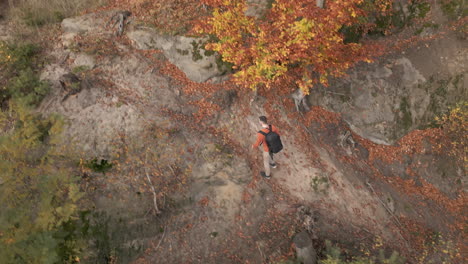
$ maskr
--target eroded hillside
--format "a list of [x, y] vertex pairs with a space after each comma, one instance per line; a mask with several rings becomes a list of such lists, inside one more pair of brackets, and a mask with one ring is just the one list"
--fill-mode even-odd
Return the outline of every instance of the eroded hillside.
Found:
[[[84, 195], [79, 205], [84, 209], [72, 227], [86, 234], [87, 244], [72, 262], [97, 263], [279, 263], [287, 261], [310, 263], [331, 263], [333, 255], [327, 241], [342, 249], [343, 261], [354, 257], [383, 254], [383, 258], [375, 258], [376, 263], [463, 263], [466, 259], [465, 231], [466, 215], [466, 157], [449, 156], [450, 142], [443, 127], [430, 127], [434, 119], [462, 101], [466, 117], [467, 84], [466, 37], [442, 11], [442, 3], [433, 3], [425, 19], [441, 26], [422, 26], [421, 39], [387, 53], [373, 63], [359, 64], [350, 70], [345, 78], [330, 80], [330, 87], [316, 86], [307, 98], [311, 110], [298, 113], [289, 94], [272, 93], [260, 88], [256, 95], [232, 81], [230, 65], [222, 61], [218, 54], [203, 49], [207, 39], [186, 34], [184, 27], [193, 17], [187, 15], [177, 27], [165, 21], [177, 19], [180, 6], [183, 1], [164, 2], [154, 9], [153, 3], [117, 1], [79, 16], [64, 19], [46, 49], [47, 58], [39, 77], [50, 84], [50, 90], [35, 110], [45, 116], [57, 112], [65, 121], [59, 148], [63, 156], [72, 157], [71, 169]], [[272, 170], [272, 179], [263, 179], [259, 174], [263, 163], [260, 152], [251, 148], [258, 130], [259, 115], [266, 115], [280, 130], [285, 149], [275, 157], [279, 167]], [[116, 28], [106, 23], [120, 10], [131, 10], [130, 23], [126, 24], [122, 36], [115, 36]], [[421, 28], [416, 24], [389, 38], [397, 46]], [[187, 0], [185, 12], [207, 14], [208, 8]], [[250, 1], [252, 15], [260, 15], [269, 7], [262, 1]], [[159, 27], [148, 23], [145, 9], [157, 12]], [[467, 145], [463, 136], [458, 144]], [[396, 252], [407, 260], [395, 257]]]

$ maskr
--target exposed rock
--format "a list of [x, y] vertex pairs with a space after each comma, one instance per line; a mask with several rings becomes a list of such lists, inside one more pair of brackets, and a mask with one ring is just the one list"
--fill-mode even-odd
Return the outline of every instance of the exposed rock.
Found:
[[[245, 11], [245, 15], [248, 16], [259, 18], [263, 16], [264, 16], [267, 11], [271, 6], [273, 1], [269, 0], [247, 0], [247, 10]], [[324, 6], [325, 0], [316, 0], [316, 5], [321, 8], [325, 7]]]
[[231, 77], [230, 75], [226, 74], [227, 75], [216, 76], [211, 78], [206, 81], [209, 82], [216, 84], [221, 83], [222, 83], [230, 79]]
[[[95, 84], [87, 81], [82, 83], [80, 79], [76, 79], [75, 82], [71, 79], [70, 83], [64, 85], [67, 87], [70, 86], [71, 90], [65, 93], [68, 95], [75, 95], [64, 98], [61, 81], [63, 81], [64, 69], [50, 64], [42, 74], [42, 78], [48, 80], [52, 83], [52, 93], [44, 99], [38, 110], [44, 113], [60, 113], [67, 121], [67, 125], [62, 138], [67, 140], [70, 147], [75, 142], [79, 143], [77, 147], [89, 155], [102, 156], [106, 156], [110, 153], [111, 143], [114, 139], [117, 132], [123, 133], [127, 135], [135, 135], [139, 130], [139, 125], [142, 121], [141, 115], [133, 106], [123, 105], [119, 107], [111, 107], [112, 103], [112, 98], [107, 97], [105, 90]], [[87, 89], [82, 89], [85, 85]]]
[[91, 16], [79, 16], [81, 17], [68, 18], [64, 19], [61, 24], [61, 26], [65, 33], [72, 33], [76, 34], [85, 33], [92, 30], [95, 26], [95, 23], [94, 18], [93, 20]]
[[63, 46], [67, 47], [74, 43], [74, 39], [77, 35], [81, 35], [101, 32], [106, 30], [106, 25], [105, 18], [114, 13], [112, 12], [104, 12], [100, 13], [92, 13], [81, 16], [71, 18], [67, 18], [62, 21], [61, 26], [63, 33], [61, 37], [62, 42]]
[[86, 54], [78, 54], [75, 59], [74, 61], [74, 65], [77, 67], [83, 66], [88, 68], [89, 69], [93, 69], [95, 66], [96, 65], [94, 57], [90, 55]]
[[[137, 134], [142, 128], [143, 116], [136, 106], [123, 103], [126, 99], [121, 95], [117, 94], [115, 89], [110, 93], [109, 87], [102, 87], [100, 83], [82, 81], [79, 77], [75, 76], [76, 82], [63, 82], [63, 76], [70, 71], [57, 64], [52, 64], [47, 66], [41, 75], [41, 79], [49, 81], [52, 85], [51, 95], [46, 96], [39, 109], [43, 113], [59, 113], [68, 121], [64, 133], [64, 138], [71, 142], [80, 142], [77, 147], [89, 155], [102, 156], [108, 155], [111, 150], [111, 143], [116, 137], [117, 133], [122, 133], [129, 136]], [[148, 65], [134, 57], [124, 58], [114, 58], [110, 61], [105, 59], [100, 62], [102, 68], [109, 72], [118, 73], [114, 81], [117, 86], [131, 91], [138, 96], [146, 95], [156, 108], [161, 103], [174, 104], [177, 108], [177, 103], [173, 100], [176, 96], [164, 85], [167, 81], [145, 70]], [[74, 96], [69, 96], [66, 100], [62, 100], [64, 96], [63, 84], [68, 92], [77, 88]], [[147, 83], [155, 83], [150, 91], [144, 88]], [[157, 95], [153, 100], [153, 93]], [[165, 92], [158, 92], [160, 89]], [[102, 74], [101, 78], [106, 78]], [[88, 88], [83, 89], [83, 85]]]
[[316, 5], [321, 8], [325, 7], [324, 6], [325, 0], [316, 0]]
[[209, 79], [223, 75], [227, 70], [217, 58], [215, 53], [204, 50], [204, 44], [207, 39], [181, 36], [171, 36], [159, 34], [156, 30], [148, 28], [139, 28], [141, 29], [128, 30], [127, 35], [133, 42], [136, 47], [140, 49], [161, 49], [167, 59], [185, 73], [188, 78], [197, 82], [204, 82]]
[[214, 102], [216, 103], [224, 109], [229, 108], [237, 97], [237, 92], [234, 90], [220, 90], [214, 94]]
[[[75, 68], [84, 66], [90, 70], [96, 67], [96, 60], [92, 55], [82, 53], [76, 54], [72, 51], [67, 51], [67, 47], [74, 44], [76, 35], [85, 35], [91, 38], [97, 36], [101, 38], [115, 38], [110, 28], [106, 28], [106, 24], [115, 12], [109, 11], [65, 19], [62, 23], [62, 28], [64, 32], [62, 36], [63, 47], [59, 45], [54, 51], [54, 56], [59, 58], [57, 64], [48, 65], [42, 74], [41, 79], [49, 81], [52, 85], [52, 92], [42, 103], [40, 110], [47, 113], [58, 112], [69, 120], [64, 136], [80, 142], [79, 148], [90, 155], [104, 156], [110, 153], [110, 142], [120, 133], [130, 136], [138, 133], [142, 129], [141, 122], [147, 117], [156, 125], [167, 122], [165, 116], [155, 115], [153, 111], [163, 108], [184, 113], [191, 112], [190, 107], [181, 107], [179, 93], [169, 86], [167, 78], [156, 71], [152, 62], [145, 57], [138, 54], [127, 56], [102, 57], [99, 62], [99, 80], [104, 81], [105, 85], [100, 82], [89, 89], [76, 89], [70, 93], [77, 95], [68, 97], [62, 102], [58, 97], [63, 98], [62, 86], [59, 81], [60, 77]], [[128, 102], [138, 99], [140, 103], [148, 103], [152, 108], [141, 108]], [[73, 61], [73, 65], [66, 65], [68, 57]], [[127, 49], [123, 43], [121, 49]]]
[[306, 231], [302, 231], [296, 235], [295, 236], [293, 240], [296, 251], [297, 258], [301, 263], [306, 264], [316, 264], [317, 262], [317, 255], [316, 251], [313, 246], [312, 241]]
[[245, 185], [247, 185], [250, 179], [250, 170], [246, 161], [231, 155], [224, 147], [213, 144], [206, 144], [199, 156], [200, 160], [197, 165], [193, 170], [192, 175], [194, 179], [194, 184], [192, 190], [196, 201], [208, 196], [210, 201], [216, 205], [210, 213], [221, 220], [225, 223], [231, 223], [235, 220], [235, 215], [239, 213], [242, 202], [242, 192]]
[[[126, 29], [127, 35], [138, 49], [159, 49], [163, 51], [164, 56], [186, 74], [189, 79], [198, 82], [203, 82], [210, 80], [213, 82], [222, 82], [224, 74], [229, 68], [220, 60], [215, 52], [205, 50], [204, 47], [207, 38], [196, 38], [181, 36], [174, 36], [164, 35], [151, 28], [143, 27], [135, 27], [132, 29]], [[74, 43], [74, 38], [78, 35], [100, 33], [111, 33], [108, 27], [106, 29], [106, 17], [111, 17], [116, 12], [105, 12], [98, 14], [88, 14], [83, 16], [72, 18], [68, 18], [62, 21], [62, 31], [63, 29], [62, 42], [66, 48]], [[95, 66], [95, 62], [89, 56], [79, 55], [74, 63], [78, 66], [83, 65], [91, 68]]]
[[[412, 130], [425, 127], [433, 121], [435, 116], [442, 114], [451, 106], [461, 101], [468, 99], [468, 47], [465, 40], [458, 37], [456, 33], [448, 33], [435, 39], [413, 47], [393, 56], [388, 56], [376, 63], [370, 64], [360, 64], [350, 71], [346, 78], [331, 80], [329, 88], [315, 87], [308, 98], [312, 104], [320, 105], [333, 111], [342, 113], [343, 118], [350, 126], [354, 132], [379, 144], [393, 144], [401, 137]], [[433, 12], [441, 12], [435, 4]]]
[[266, 11], [268, 7], [268, 0], [247, 0], [248, 9], [245, 11], [245, 15], [248, 16], [257, 17], [257, 18], [262, 16]]
[[351, 72], [347, 78], [336, 80], [332, 80], [329, 88], [323, 88], [312, 89], [309, 99], [313, 104], [323, 106], [337, 112], [341, 112], [345, 120], [354, 132], [379, 144], [392, 144], [402, 136], [406, 134], [411, 130], [424, 126], [434, 120], [435, 116], [445, 112], [448, 107], [468, 97], [467, 85], [465, 80], [466, 73], [462, 67], [444, 79], [436, 79], [432, 76], [425, 77], [407, 57], [400, 57], [392, 63], [377, 65], [361, 65]]

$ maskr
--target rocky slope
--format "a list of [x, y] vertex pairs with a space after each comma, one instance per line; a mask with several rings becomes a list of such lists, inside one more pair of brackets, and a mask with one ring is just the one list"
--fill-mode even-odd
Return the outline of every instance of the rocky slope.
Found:
[[[247, 109], [249, 97], [227, 90], [210, 99], [221, 109], [210, 119], [199, 125], [195, 119], [197, 108], [192, 102], [204, 96], [193, 92], [193, 87], [204, 88], [208, 85], [223, 87], [225, 69], [215, 56], [199, 48], [203, 40], [181, 36], [170, 37], [136, 23], [126, 28], [123, 37], [116, 37], [112, 29], [105, 26], [113, 10], [66, 19], [62, 23], [63, 34], [52, 55], [56, 60], [45, 68], [42, 78], [51, 82], [53, 90], [38, 109], [44, 113], [58, 112], [69, 121], [64, 136], [65, 142], [86, 157], [97, 157], [118, 162], [123, 160], [118, 154], [123, 149], [134, 148], [133, 154], [140, 165], [133, 171], [129, 163], [103, 177], [93, 173], [91, 193], [98, 208], [117, 221], [111, 221], [109, 231], [117, 260], [124, 264], [138, 256], [136, 263], [259, 263], [276, 261], [289, 250], [293, 236], [301, 230], [307, 230], [317, 247], [327, 238], [356, 247], [361, 243], [372, 243], [375, 237], [381, 237], [388, 246], [410, 257], [419, 249], [413, 243], [427, 234], [442, 233], [457, 242], [461, 240], [457, 224], [465, 218], [461, 213], [465, 208], [464, 172], [456, 167], [447, 168], [448, 161], [426, 147], [422, 152], [399, 151], [403, 143], [388, 147], [373, 144], [392, 144], [412, 130], [425, 124], [449, 105], [466, 98], [466, 41], [450, 34], [369, 65], [358, 66], [345, 79], [335, 80], [329, 89], [316, 88], [308, 99], [315, 106], [305, 116], [311, 122], [304, 122], [303, 116], [295, 112], [288, 98], [273, 105], [262, 95]], [[260, 154], [249, 149], [257, 130], [257, 116], [266, 114], [282, 129], [285, 149], [277, 158], [279, 165], [269, 182], [259, 178]], [[178, 192], [163, 191], [167, 184], [156, 185], [163, 214], [154, 216], [151, 189], [146, 185], [145, 168], [164, 166], [162, 175], [150, 174], [153, 183], [166, 174], [175, 179], [183, 186]], [[74, 72], [85, 84], [79, 92], [64, 99], [66, 93], [59, 79], [68, 72]], [[385, 152], [394, 152], [396, 158], [388, 161], [375, 155], [374, 150], [380, 147]], [[437, 196], [427, 195], [432, 186], [436, 186]], [[342, 113], [341, 117], [318, 106]], [[164, 137], [155, 136], [157, 131], [164, 131]], [[443, 208], [449, 205], [457, 205], [446, 212]], [[419, 235], [409, 234], [417, 226]], [[147, 159], [148, 155], [158, 156], [155, 160]], [[122, 235], [122, 220], [126, 235]]]

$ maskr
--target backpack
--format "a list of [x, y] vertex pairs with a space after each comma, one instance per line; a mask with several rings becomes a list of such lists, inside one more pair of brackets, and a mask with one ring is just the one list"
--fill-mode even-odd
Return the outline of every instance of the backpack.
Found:
[[279, 152], [283, 149], [283, 146], [280, 137], [277, 133], [273, 132], [272, 129], [271, 125], [269, 125], [269, 131], [270, 132], [266, 133], [260, 130], [258, 133], [260, 133], [265, 136], [266, 142], [267, 145], [271, 153], [275, 154]]

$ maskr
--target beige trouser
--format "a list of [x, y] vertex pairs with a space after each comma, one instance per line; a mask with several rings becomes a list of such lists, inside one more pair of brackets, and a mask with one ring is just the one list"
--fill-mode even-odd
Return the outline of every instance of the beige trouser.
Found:
[[269, 152], [261, 151], [263, 152], [263, 156], [265, 172], [266, 176], [270, 176], [270, 164], [273, 164], [274, 162], [273, 158], [272, 157]]

